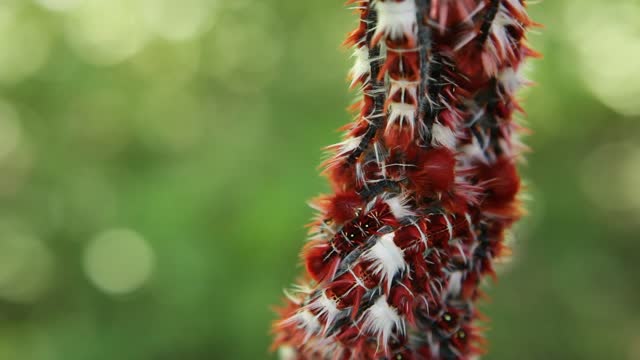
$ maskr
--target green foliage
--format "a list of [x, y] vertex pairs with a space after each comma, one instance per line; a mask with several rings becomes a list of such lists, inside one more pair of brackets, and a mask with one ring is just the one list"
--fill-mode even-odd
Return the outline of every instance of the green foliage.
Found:
[[[327, 188], [315, 169], [321, 158], [321, 147], [337, 141], [336, 128], [350, 120], [344, 109], [352, 99], [344, 79], [350, 60], [338, 45], [354, 20], [340, 2], [167, 0], [3, 0], [0, 6], [0, 359], [40, 360], [187, 359], [268, 359], [270, 304], [278, 304], [282, 289], [294, 280], [292, 268], [305, 237], [304, 225], [312, 215], [304, 201]], [[548, 26], [530, 41], [546, 58], [532, 63], [529, 75], [540, 85], [525, 93], [528, 124], [535, 135], [524, 140], [534, 149], [523, 168], [529, 184], [531, 214], [514, 233], [515, 260], [506, 267], [499, 286], [486, 286], [492, 301], [482, 308], [491, 315], [489, 359], [634, 359], [640, 356], [640, 291], [636, 273], [640, 204], [640, 143], [639, 106], [620, 102], [620, 97], [640, 92], [640, 81], [620, 82], [626, 91], [610, 86], [594, 89], [592, 75], [604, 82], [619, 78], [600, 53], [601, 69], [586, 57], [580, 34], [608, 29], [616, 37], [629, 28], [616, 23], [640, 18], [640, 9], [630, 1], [619, 1], [626, 14], [620, 19], [608, 18], [616, 32], [593, 20], [577, 24], [574, 1], [549, 1], [532, 7], [532, 17]], [[580, 1], [586, 12], [598, 13], [597, 1]], [[630, 43], [626, 61], [638, 58]]]

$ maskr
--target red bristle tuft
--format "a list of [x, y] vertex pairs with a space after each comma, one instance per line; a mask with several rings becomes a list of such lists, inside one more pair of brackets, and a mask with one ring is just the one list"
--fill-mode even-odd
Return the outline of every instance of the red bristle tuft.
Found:
[[414, 185], [417, 192], [424, 196], [433, 196], [434, 193], [449, 191], [453, 187], [455, 180], [455, 155], [448, 148], [439, 148], [426, 152], [420, 153], [413, 163], [414, 166], [408, 172], [408, 176]]

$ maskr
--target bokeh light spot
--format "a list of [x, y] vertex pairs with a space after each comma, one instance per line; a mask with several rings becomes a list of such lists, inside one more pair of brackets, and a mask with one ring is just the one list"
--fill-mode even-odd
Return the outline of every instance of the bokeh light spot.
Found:
[[142, 287], [152, 275], [154, 264], [154, 254], [152, 249], [146, 241], [137, 233], [128, 229], [111, 229], [99, 234], [88, 243], [84, 255], [84, 269], [91, 282], [99, 289], [108, 294], [119, 295], [130, 293]]
[[138, 1], [114, 0], [105, 1], [93, 0], [86, 2], [70, 13], [66, 26], [66, 36], [77, 53], [88, 62], [97, 65], [113, 65], [125, 60], [139, 51], [149, 39], [149, 35], [145, 27], [141, 25], [138, 16]]
[[9, 221], [3, 220], [0, 224], [0, 298], [13, 302], [22, 303], [30, 303], [39, 299], [51, 285], [53, 272], [53, 257], [48, 247], [39, 239], [27, 231]]
[[42, 26], [42, 24], [34, 19], [19, 17], [9, 8], [0, 8], [0, 82], [7, 83], [15, 83], [19, 82], [38, 71], [45, 63], [48, 58], [50, 51], [50, 37], [47, 32]]
[[6, 26], [6, 24], [12, 23], [16, 16], [17, 8], [17, 4], [15, 0], [5, 1], [0, 2], [0, 26]]
[[183, 40], [191, 38], [201, 33], [211, 26], [211, 19], [214, 12], [217, 1], [213, 0], [142, 0], [141, 5], [141, 14], [145, 24], [151, 31], [159, 36], [169, 40]]
[[588, 88], [599, 100], [619, 113], [626, 115], [640, 115], [640, 104], [637, 100], [640, 96], [640, 73], [637, 60], [640, 56], [640, 3], [635, 0], [620, 0], [622, 1], [592, 2], [589, 7], [578, 1], [567, 1], [566, 18], [566, 33], [570, 42], [575, 48], [579, 55], [576, 59], [580, 68], [583, 80]]
[[36, 3], [40, 5], [44, 8], [48, 10], [55, 11], [68, 11], [73, 9], [79, 6], [84, 0], [35, 0]]

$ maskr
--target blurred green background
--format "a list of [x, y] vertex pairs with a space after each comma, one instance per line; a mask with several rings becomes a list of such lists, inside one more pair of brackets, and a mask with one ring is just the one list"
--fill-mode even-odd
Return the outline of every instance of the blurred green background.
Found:
[[[351, 60], [339, 44], [357, 20], [338, 1], [238, 0], [0, 0], [0, 360], [268, 359], [270, 306], [280, 301], [281, 289], [296, 280], [298, 253], [305, 239], [304, 225], [313, 214], [304, 201], [328, 188], [316, 170], [322, 146], [338, 141], [336, 128], [350, 120], [344, 109], [353, 98], [344, 79]], [[515, 258], [503, 268], [499, 286], [487, 284], [492, 300], [482, 307], [490, 317], [490, 359], [640, 359], [640, 40], [640, 5], [639, 1], [553, 0], [531, 6], [531, 14], [547, 27], [530, 40], [546, 57], [530, 63], [528, 74], [539, 85], [522, 93], [534, 135], [525, 139], [533, 149], [523, 170], [528, 181], [530, 216], [515, 230]]]

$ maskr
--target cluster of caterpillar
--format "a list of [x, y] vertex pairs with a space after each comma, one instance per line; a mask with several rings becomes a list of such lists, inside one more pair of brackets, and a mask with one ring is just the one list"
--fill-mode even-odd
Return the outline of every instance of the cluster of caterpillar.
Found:
[[310, 239], [301, 253], [306, 271], [293, 292], [287, 292], [286, 303], [274, 325], [275, 344], [284, 359], [472, 359], [484, 352], [480, 314], [474, 305], [483, 294], [479, 288], [482, 278], [495, 275], [494, 261], [511, 253], [505, 242], [506, 232], [523, 213], [518, 195], [522, 186], [515, 163], [526, 148], [517, 139], [524, 130], [514, 119], [514, 113], [522, 111], [514, 93], [529, 82], [520, 74], [522, 61], [538, 55], [526, 44], [526, 29], [537, 25], [528, 18], [524, 0], [349, 0], [360, 19], [358, 27], [347, 36], [346, 45], [354, 48], [355, 63], [349, 74], [352, 88], [359, 89], [360, 98], [351, 108], [356, 119], [345, 127], [344, 141], [327, 148], [330, 154], [323, 167], [335, 193], [311, 201], [318, 214], [310, 226]]

